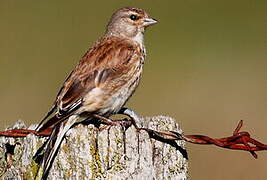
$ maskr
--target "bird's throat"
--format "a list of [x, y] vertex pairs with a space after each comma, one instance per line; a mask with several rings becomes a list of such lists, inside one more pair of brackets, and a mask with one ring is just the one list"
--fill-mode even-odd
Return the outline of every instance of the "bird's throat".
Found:
[[138, 43], [138, 44], [143, 45], [144, 43], [144, 34], [142, 32], [138, 32], [132, 39]]

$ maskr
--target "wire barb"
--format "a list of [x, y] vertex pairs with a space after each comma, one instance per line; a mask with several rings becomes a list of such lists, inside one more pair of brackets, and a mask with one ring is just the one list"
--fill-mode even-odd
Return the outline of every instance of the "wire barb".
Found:
[[252, 138], [251, 137], [249, 133], [245, 131], [240, 132], [241, 127], [242, 129], [243, 124], [243, 120], [240, 120], [237, 126], [233, 132], [233, 135], [228, 137], [220, 138], [211, 138], [207, 136], [199, 135], [184, 135], [183, 137], [185, 141], [196, 144], [211, 144], [224, 148], [236, 150], [241, 150], [250, 152], [253, 157], [256, 158], [258, 157], [256, 153], [256, 151], [260, 151], [267, 150], [267, 145], [260, 142]]
[[[219, 147], [224, 148], [235, 150], [241, 150], [250, 152], [253, 157], [256, 158], [258, 157], [256, 153], [256, 151], [260, 151], [267, 150], [267, 145], [260, 142], [255, 139], [251, 138], [250, 134], [248, 132], [244, 131], [239, 132], [243, 125], [243, 120], [240, 120], [237, 126], [233, 132], [233, 135], [228, 137], [218, 138], [212, 138], [208, 136], [202, 135], [184, 135], [176, 132], [170, 131], [162, 131], [160, 132], [145, 128], [140, 128], [140, 130], [145, 130], [149, 133], [151, 134], [152, 133], [157, 139], [157, 137], [162, 138], [168, 140], [180, 140], [182, 139], [190, 143], [196, 144], [209, 145], [214, 145]], [[18, 129], [9, 130], [0, 132], [0, 136], [15, 137], [25, 137], [30, 133], [34, 134], [38, 136], [49, 136], [52, 131], [51, 127], [46, 129], [40, 132], [34, 130]]]

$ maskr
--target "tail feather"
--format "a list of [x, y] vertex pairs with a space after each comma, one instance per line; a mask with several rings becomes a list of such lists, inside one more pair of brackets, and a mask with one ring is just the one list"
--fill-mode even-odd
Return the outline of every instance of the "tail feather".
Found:
[[41, 167], [43, 168], [43, 173], [42, 178], [43, 180], [47, 179], [49, 172], [50, 169], [58, 151], [62, 141], [67, 131], [76, 123], [78, 117], [72, 116], [59, 124], [59, 125], [55, 127], [48, 141], [46, 149], [42, 163]]
[[[62, 114], [57, 112], [55, 112], [57, 109], [57, 107], [55, 103], [53, 106], [47, 114], [41, 121], [35, 130], [40, 132], [48, 128], [54, 127], [58, 124], [60, 123], [74, 114], [79, 107], [81, 107], [83, 101], [81, 100], [79, 100], [68, 108], [69, 109], [63, 110], [58, 110], [64, 112]], [[54, 114], [50, 119], [49, 117], [54, 113]]]

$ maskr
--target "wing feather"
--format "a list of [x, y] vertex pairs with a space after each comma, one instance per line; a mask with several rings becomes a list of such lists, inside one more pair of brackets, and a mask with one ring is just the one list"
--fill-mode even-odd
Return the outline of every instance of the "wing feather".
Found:
[[[136, 51], [138, 45], [133, 43], [132, 41], [119, 39], [113, 37], [99, 42], [85, 54], [69, 76], [64, 83], [63, 86], [58, 94], [55, 102], [56, 110], [55, 115], [57, 118], [52, 118], [54, 122], [47, 120], [47, 122], [42, 122], [39, 128], [44, 129], [41, 127], [47, 127], [47, 125], [51, 126], [58, 123], [62, 118], [67, 117], [80, 107], [82, 106], [83, 99], [87, 93], [96, 87], [100, 87], [104, 88], [109, 85], [112, 81], [117, 79], [125, 73], [127, 73], [129, 64], [134, 60], [139, 60], [136, 57]], [[121, 81], [118, 85], [126, 82]]]

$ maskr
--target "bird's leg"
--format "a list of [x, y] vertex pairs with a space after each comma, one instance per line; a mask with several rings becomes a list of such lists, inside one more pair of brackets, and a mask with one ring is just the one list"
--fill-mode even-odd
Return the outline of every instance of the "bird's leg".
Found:
[[[11, 137], [25, 137], [29, 134], [33, 134], [39, 136], [50, 136], [51, 132], [52, 132], [52, 128], [48, 128], [40, 132], [34, 130], [22, 129], [15, 129], [3, 131], [0, 131], [0, 136]], [[120, 120], [113, 120], [100, 115], [94, 114], [92, 116], [100, 120], [100, 124], [101, 123], [113, 126], [116, 125], [121, 125], [126, 129], [132, 125], [132, 121], [125, 118], [126, 119]], [[135, 127], [137, 126], [134, 123]]]
[[93, 114], [92, 116], [100, 120], [100, 123], [105, 124], [111, 126], [116, 126], [120, 125], [126, 129], [132, 125], [132, 122], [129, 120], [125, 118], [121, 120], [113, 120], [97, 114]]

